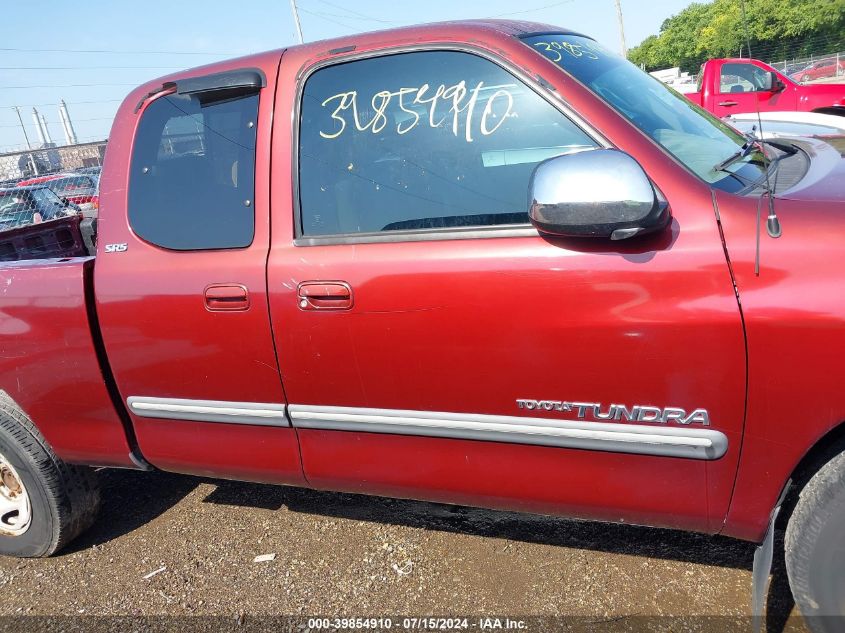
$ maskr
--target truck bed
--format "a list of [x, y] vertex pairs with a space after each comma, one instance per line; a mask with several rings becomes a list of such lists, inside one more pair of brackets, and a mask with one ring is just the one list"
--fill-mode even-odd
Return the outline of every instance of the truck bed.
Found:
[[0, 264], [0, 390], [10, 396], [32, 419], [56, 453], [66, 461], [96, 465], [134, 467], [123, 419], [110, 387], [113, 383], [102, 351], [92, 299], [94, 260], [91, 256], [53, 260], [33, 260]]
[[96, 218], [87, 218], [77, 215], [0, 231], [0, 261], [10, 261], [52, 258], [84, 257], [95, 252], [94, 244], [96, 227]]

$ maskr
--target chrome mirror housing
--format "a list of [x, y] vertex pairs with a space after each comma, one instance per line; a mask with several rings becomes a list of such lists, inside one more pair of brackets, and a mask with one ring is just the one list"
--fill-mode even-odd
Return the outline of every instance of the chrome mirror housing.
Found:
[[671, 217], [667, 202], [657, 192], [642, 168], [630, 155], [616, 149], [595, 149], [568, 154], [545, 160], [535, 167], [529, 186], [529, 220], [541, 233], [559, 236], [607, 238], [617, 240], [660, 230], [667, 226]]

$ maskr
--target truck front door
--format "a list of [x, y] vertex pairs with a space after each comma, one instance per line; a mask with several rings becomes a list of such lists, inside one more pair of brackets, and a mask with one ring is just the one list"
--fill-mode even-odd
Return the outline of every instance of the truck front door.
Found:
[[792, 110], [796, 109], [796, 94], [791, 82], [784, 80], [786, 84], [783, 90], [775, 91], [762, 88], [766, 85], [768, 71], [754, 64], [750, 62], [725, 62], [721, 66], [716, 87], [714, 112], [717, 116], [721, 117], [733, 114], [761, 111]]
[[[295, 121], [295, 194], [290, 198], [286, 170], [291, 160], [285, 135], [275, 135], [274, 227], [268, 274], [271, 314], [292, 423], [297, 427], [308, 483], [319, 487], [532, 510], [715, 531], [726, 513], [741, 437], [745, 375], [741, 320], [707, 188], [666, 172], [656, 181], [676, 212], [676, 221], [663, 233], [627, 243], [543, 237], [526, 222], [529, 174], [540, 161], [561, 154], [590, 150], [608, 143], [556, 100], [492, 54], [469, 50], [389, 51], [309, 68], [301, 94], [291, 92], [300, 61], [291, 61], [279, 82], [277, 121]], [[538, 58], [537, 73], [548, 77], [549, 67]], [[296, 209], [294, 227], [285, 215], [290, 205]]]

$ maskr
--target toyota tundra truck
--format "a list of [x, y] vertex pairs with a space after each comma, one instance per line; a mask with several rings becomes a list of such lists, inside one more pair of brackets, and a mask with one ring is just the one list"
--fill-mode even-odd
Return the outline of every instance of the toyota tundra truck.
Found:
[[[0, 553], [17, 556], [50, 556], [93, 522], [99, 498], [93, 467], [134, 468], [506, 509], [725, 535], [759, 544], [754, 567], [754, 613], [759, 613], [777, 525], [785, 526], [785, 557], [792, 589], [803, 614], [842, 614], [845, 603], [845, 283], [845, 161], [832, 144], [817, 139], [751, 141], [586, 36], [548, 25], [510, 21], [467, 21], [397, 29], [290, 47], [180, 72], [140, 86], [126, 97], [114, 121], [102, 176], [96, 256], [17, 262], [0, 266]], [[836, 620], [818, 619], [811, 626], [834, 631]]]

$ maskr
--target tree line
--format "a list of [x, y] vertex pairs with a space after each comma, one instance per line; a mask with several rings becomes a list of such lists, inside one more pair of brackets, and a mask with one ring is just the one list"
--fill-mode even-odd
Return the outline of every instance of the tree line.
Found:
[[678, 66], [685, 71], [694, 73], [705, 60], [712, 58], [749, 56], [746, 29], [752, 56], [771, 61], [778, 61], [845, 50], [845, 0], [745, 0], [745, 21], [741, 0], [715, 0], [709, 3], [693, 3], [678, 14], [666, 19], [661, 26], [659, 34], [650, 36], [629, 51], [628, 59], [649, 71]]

